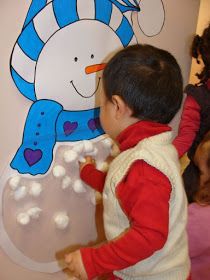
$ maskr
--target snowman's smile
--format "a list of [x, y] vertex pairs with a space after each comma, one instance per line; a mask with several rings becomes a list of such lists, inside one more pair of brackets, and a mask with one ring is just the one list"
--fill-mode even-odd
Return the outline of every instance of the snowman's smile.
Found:
[[99, 77], [97, 85], [95, 91], [89, 95], [84, 95], [78, 91], [75, 85], [74, 84], [73, 80], [70, 81], [70, 85], [71, 83], [72, 85], [75, 90], [81, 97], [86, 98], [91, 98], [97, 91], [98, 90], [101, 78], [102, 77]]

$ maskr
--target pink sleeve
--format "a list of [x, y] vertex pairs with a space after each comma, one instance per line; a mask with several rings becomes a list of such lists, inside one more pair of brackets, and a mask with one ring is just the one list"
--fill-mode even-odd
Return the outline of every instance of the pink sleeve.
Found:
[[208, 250], [209, 252], [210, 244], [210, 229], [209, 225], [210, 211], [210, 206], [201, 206], [195, 203], [193, 203], [189, 205], [188, 210], [188, 221], [187, 230], [188, 234], [189, 250], [190, 257], [193, 258], [203, 255], [205, 255]]
[[92, 279], [97, 276], [128, 267], [150, 256], [156, 251], [163, 247], [167, 239], [168, 234], [169, 212], [169, 202], [171, 187], [167, 178], [161, 173], [141, 160], [134, 164], [127, 177], [117, 186], [117, 196], [121, 206], [127, 215], [130, 221], [130, 227], [119, 237], [95, 248], [82, 248], [81, 251], [83, 262], [88, 275], [88, 279]]
[[179, 155], [179, 157], [183, 156], [190, 148], [195, 138], [200, 126], [200, 106], [192, 96], [187, 96], [183, 107], [183, 110], [180, 122], [178, 134], [174, 140], [173, 143], [177, 150]]

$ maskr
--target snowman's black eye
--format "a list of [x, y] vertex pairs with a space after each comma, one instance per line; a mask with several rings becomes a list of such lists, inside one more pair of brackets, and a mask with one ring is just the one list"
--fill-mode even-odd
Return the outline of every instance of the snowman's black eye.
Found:
[[91, 56], [92, 60], [94, 57], [94, 55], [92, 53]]
[[76, 58], [75, 56], [74, 61], [77, 62], [78, 60], [77, 56]]

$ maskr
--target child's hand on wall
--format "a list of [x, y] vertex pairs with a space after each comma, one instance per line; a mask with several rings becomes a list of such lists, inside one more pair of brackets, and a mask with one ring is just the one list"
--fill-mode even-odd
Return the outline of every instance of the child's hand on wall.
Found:
[[86, 271], [84, 266], [83, 263], [81, 255], [80, 250], [78, 250], [65, 256], [65, 261], [68, 267], [68, 268], [71, 272], [74, 277], [81, 280], [86, 280], [88, 279]]
[[85, 156], [85, 162], [79, 162], [80, 169], [80, 173], [84, 167], [89, 164], [93, 164], [95, 167], [95, 161], [91, 156], [87, 156], [86, 158]]

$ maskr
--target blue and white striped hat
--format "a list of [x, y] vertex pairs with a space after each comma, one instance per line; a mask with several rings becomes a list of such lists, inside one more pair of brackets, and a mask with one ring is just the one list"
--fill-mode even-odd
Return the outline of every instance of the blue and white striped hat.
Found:
[[123, 13], [130, 11], [140, 11], [139, 6], [136, 0], [55, 0], [33, 0], [30, 7], [22, 30], [14, 47], [11, 57], [11, 75], [19, 91], [26, 97], [33, 101], [36, 101], [35, 87], [34, 83], [36, 64], [43, 48], [47, 41], [58, 31], [66, 26], [81, 20], [90, 19], [99, 21], [109, 26], [114, 31], [121, 41], [123, 46], [126, 47], [133, 38], [134, 34], [131, 23]]

